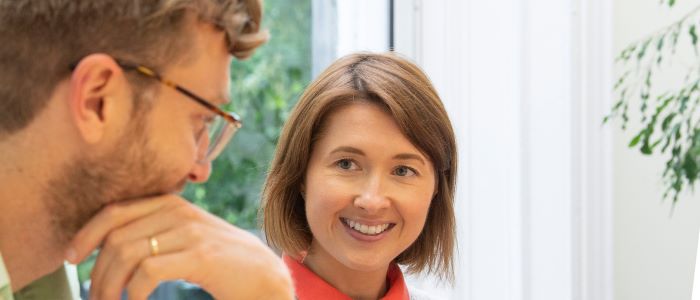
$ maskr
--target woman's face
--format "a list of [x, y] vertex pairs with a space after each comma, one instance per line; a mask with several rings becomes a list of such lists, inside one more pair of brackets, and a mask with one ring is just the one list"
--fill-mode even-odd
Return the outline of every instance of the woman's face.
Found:
[[322, 135], [315, 143], [309, 162], [303, 188], [307, 219], [314, 238], [309, 254], [332, 259], [353, 270], [370, 271], [386, 268], [396, 257], [416, 240], [424, 226], [430, 204], [435, 192], [435, 175], [432, 162], [415, 147], [402, 133], [392, 117], [378, 106], [370, 103], [358, 103], [342, 107], [328, 115]]

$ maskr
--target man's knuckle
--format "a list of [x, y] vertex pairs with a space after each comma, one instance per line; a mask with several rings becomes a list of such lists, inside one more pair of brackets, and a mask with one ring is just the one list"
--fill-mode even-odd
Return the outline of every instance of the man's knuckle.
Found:
[[134, 256], [133, 251], [127, 247], [123, 247], [116, 249], [116, 251], [115, 256], [118, 263], [124, 263], [128, 262], [132, 260]]
[[121, 235], [117, 232], [111, 232], [105, 239], [105, 241], [104, 246], [108, 248], [118, 248], [122, 241], [122, 239]]
[[197, 242], [201, 241], [202, 233], [203, 230], [201, 225], [200, 225], [196, 223], [189, 223], [184, 226], [183, 231], [184, 231], [183, 235], [187, 237], [191, 242]]
[[176, 211], [178, 216], [179, 216], [185, 220], [194, 220], [199, 218], [199, 212], [192, 206], [188, 204], [181, 204], [176, 207]]

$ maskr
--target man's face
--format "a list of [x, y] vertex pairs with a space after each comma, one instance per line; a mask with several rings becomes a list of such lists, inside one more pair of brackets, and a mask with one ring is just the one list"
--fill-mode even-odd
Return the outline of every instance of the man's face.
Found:
[[[166, 85], [158, 85], [156, 97], [147, 92], [137, 97], [133, 101], [152, 101], [152, 105], [144, 105], [145, 110], [137, 112], [114, 147], [102, 153], [88, 154], [67, 163], [66, 167], [51, 181], [45, 193], [47, 208], [52, 213], [57, 235], [62, 242], [69, 240], [94, 214], [107, 204], [121, 201], [171, 193], [179, 193], [188, 181], [203, 182], [208, 179], [212, 164], [204, 159], [208, 145], [207, 134], [201, 134], [207, 120], [214, 114], [206, 108]], [[166, 78], [186, 88], [217, 105], [228, 101], [230, 56], [227, 50], [224, 34], [202, 23], [196, 30], [191, 59], [185, 63], [168, 68], [162, 75]]]

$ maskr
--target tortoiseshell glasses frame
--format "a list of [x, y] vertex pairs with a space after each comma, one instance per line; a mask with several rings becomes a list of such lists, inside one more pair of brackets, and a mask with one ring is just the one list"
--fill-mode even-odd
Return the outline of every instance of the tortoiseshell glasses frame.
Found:
[[[127, 71], [135, 71], [142, 75], [152, 78], [169, 87], [185, 95], [190, 99], [203, 106], [214, 113], [214, 117], [211, 121], [206, 123], [203, 130], [208, 132], [208, 142], [207, 153], [205, 159], [212, 162], [224, 149], [238, 129], [242, 127], [242, 123], [241, 119], [236, 113], [225, 111], [210, 102], [178, 84], [163, 77], [152, 69], [141, 65], [127, 63], [119, 60], [115, 60], [120, 67]], [[197, 138], [198, 145], [202, 143], [203, 132]], [[74, 69], [73, 65], [70, 69]]]

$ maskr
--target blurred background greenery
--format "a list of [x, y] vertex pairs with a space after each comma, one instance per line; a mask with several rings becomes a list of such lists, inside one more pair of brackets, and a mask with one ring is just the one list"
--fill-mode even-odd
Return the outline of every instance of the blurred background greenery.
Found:
[[[208, 182], [197, 185], [190, 185], [185, 189], [183, 196], [199, 206], [239, 227], [255, 231], [258, 227], [257, 213], [259, 206], [262, 185], [282, 126], [290, 110], [310, 80], [311, 72], [311, 0], [265, 0], [263, 27], [269, 30], [271, 35], [270, 41], [259, 49], [252, 58], [244, 61], [234, 61], [231, 66], [231, 88], [232, 102], [227, 108], [241, 115], [244, 124], [222, 154], [213, 164], [213, 171]], [[94, 256], [78, 266], [81, 284], [88, 280], [94, 261]]]
[[240, 227], [247, 229], [257, 228], [257, 213], [262, 184], [281, 129], [290, 109], [310, 80], [311, 72], [311, 13], [310, 0], [265, 0], [263, 27], [270, 31], [271, 39], [251, 59], [244, 61], [234, 61], [231, 67], [232, 79], [232, 102], [228, 109], [239, 113], [243, 119], [244, 126], [236, 135], [222, 155], [214, 163], [212, 175], [208, 182], [200, 185], [191, 185], [186, 188], [184, 196], [203, 208]]

